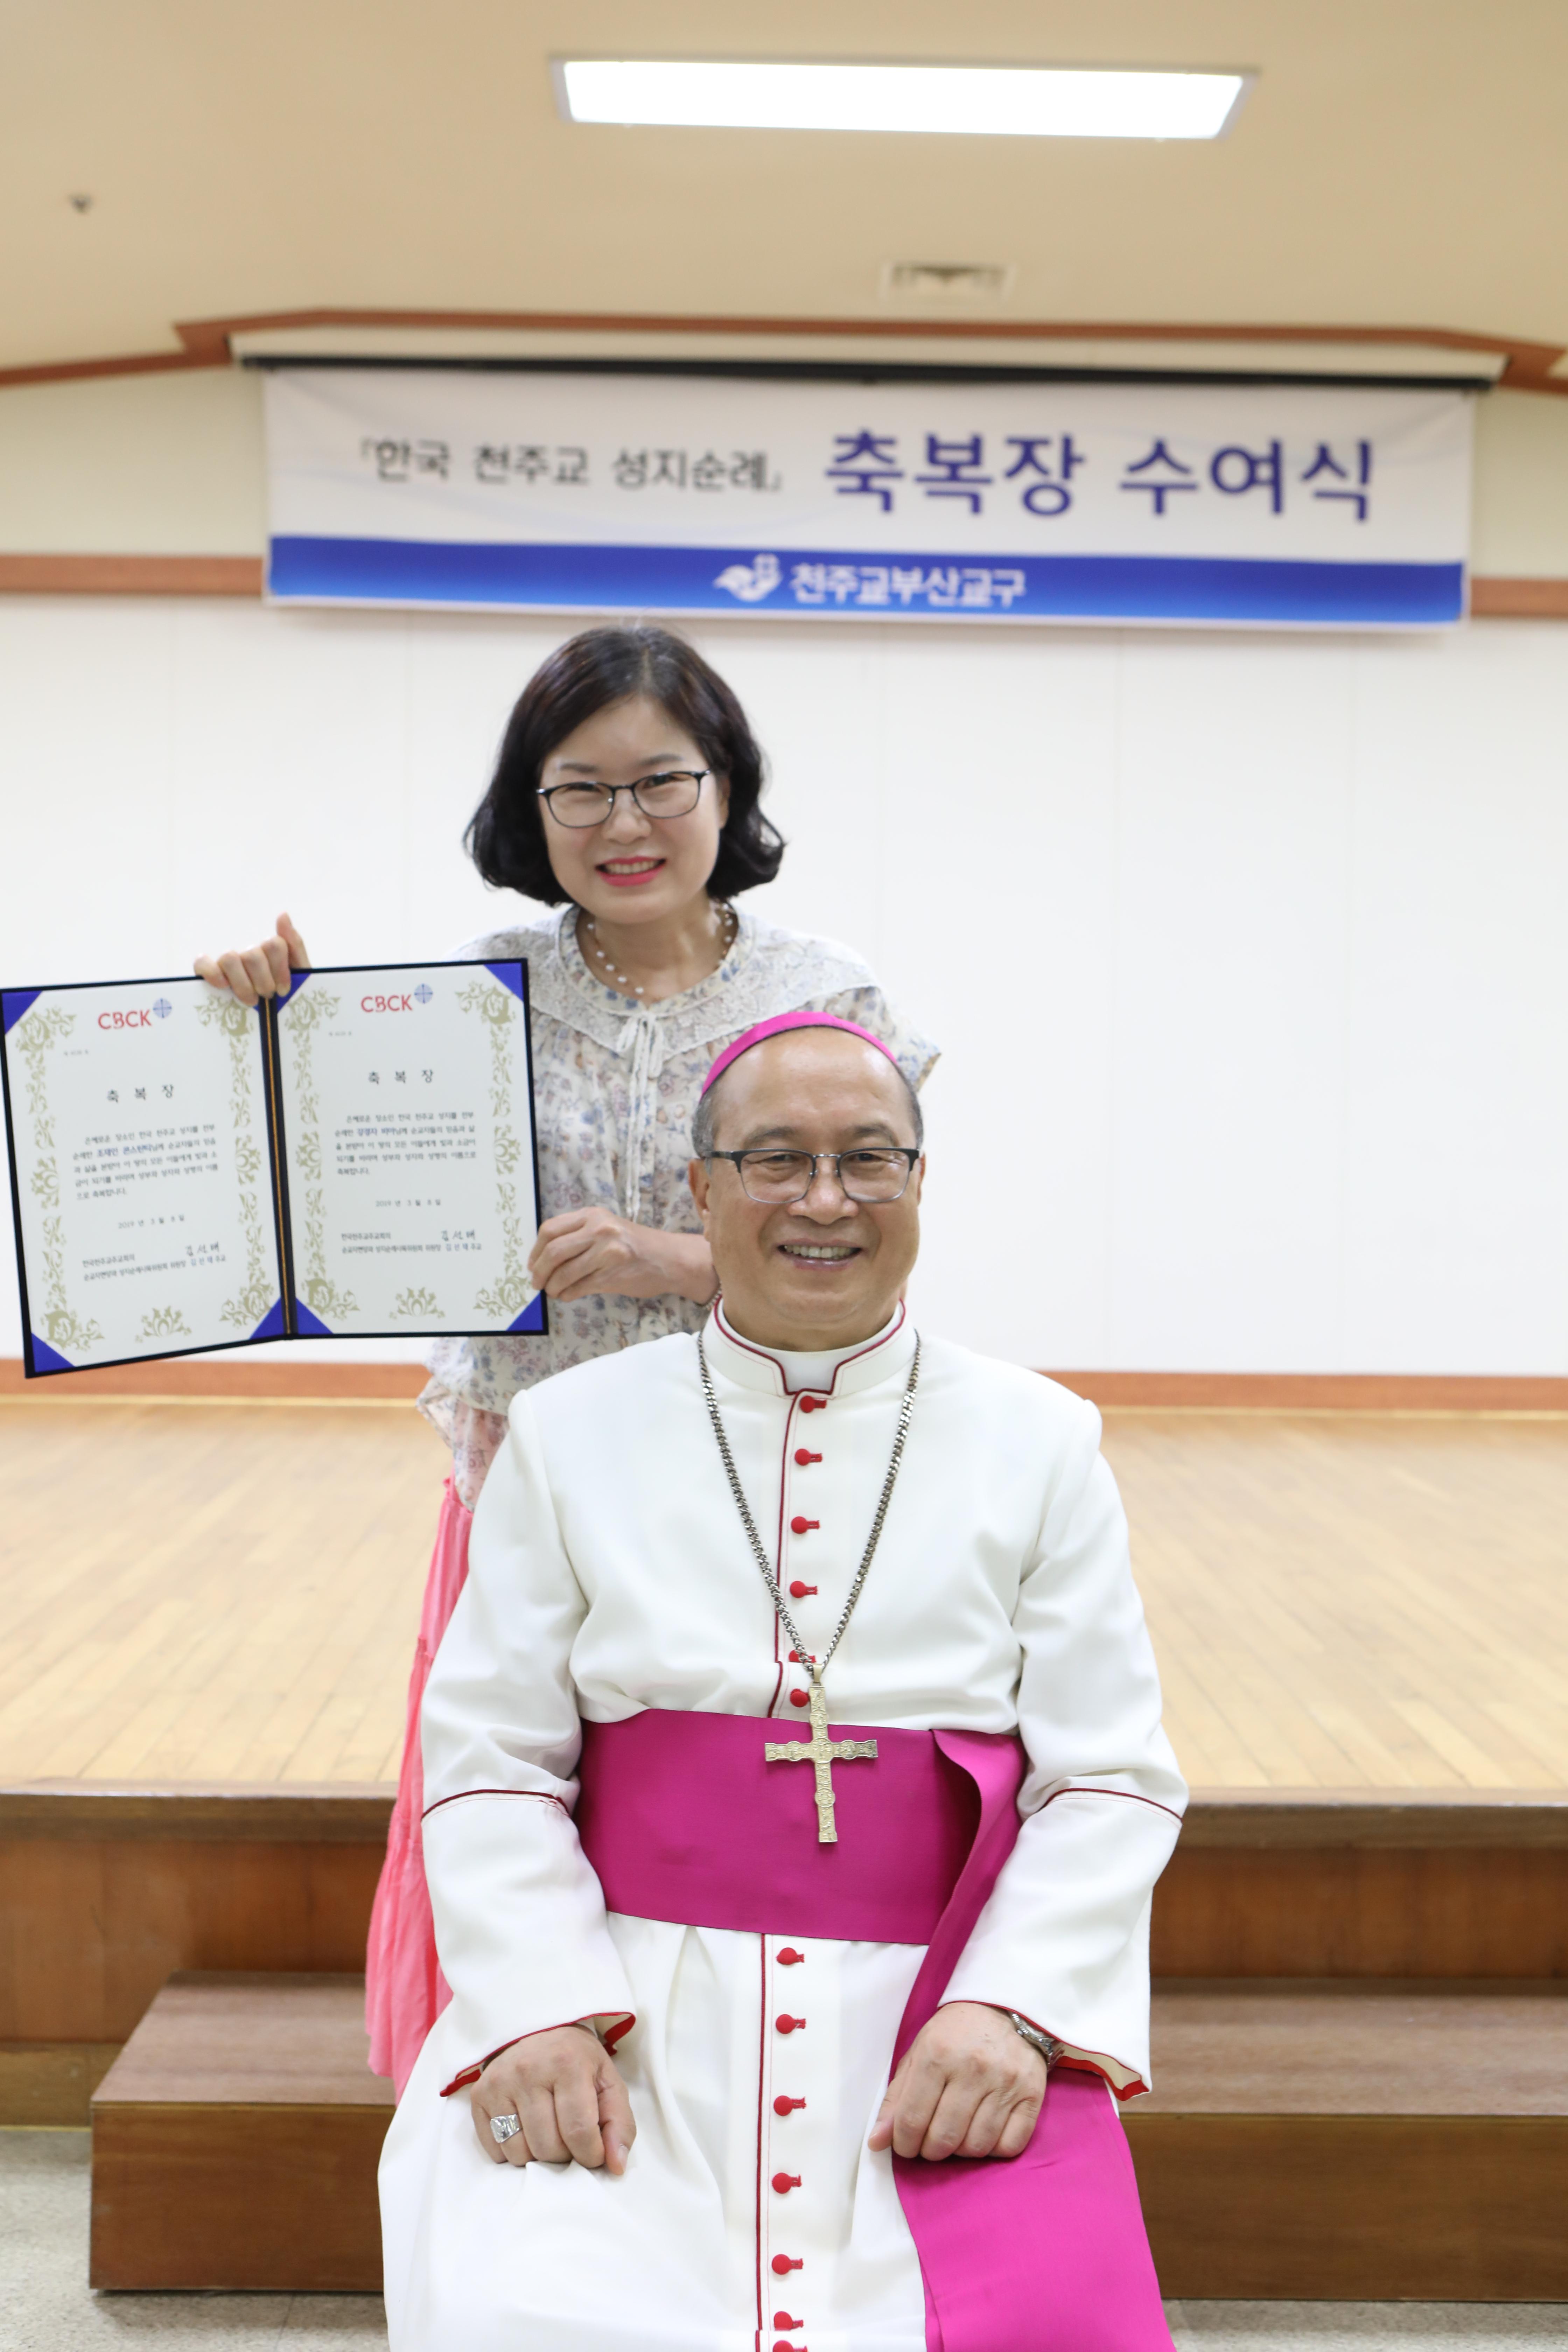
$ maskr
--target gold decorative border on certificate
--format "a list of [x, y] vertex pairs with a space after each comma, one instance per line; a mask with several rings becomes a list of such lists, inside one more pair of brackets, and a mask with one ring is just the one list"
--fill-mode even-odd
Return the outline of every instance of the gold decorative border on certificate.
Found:
[[[197, 1017], [206, 1027], [219, 1029], [227, 1044], [230, 1072], [230, 1107], [246, 1267], [243, 1287], [219, 1309], [219, 1321], [248, 1335], [274, 1304], [275, 1288], [266, 1253], [267, 1223], [259, 1190], [266, 1161], [255, 1131], [252, 1083], [255, 1045], [255, 1014], [228, 994], [207, 990], [195, 1006]], [[175, 1327], [150, 1315], [138, 1339], [175, 1336]]]
[[136, 1330], [134, 1337], [138, 1342], [153, 1341], [164, 1339], [192, 1337], [191, 1329], [184, 1315], [176, 1307], [167, 1306], [151, 1311], [143, 1317]]
[[502, 1259], [498, 1281], [475, 1294], [475, 1311], [502, 1325], [510, 1325], [538, 1295], [527, 1271], [527, 1237], [519, 1214], [516, 1172], [523, 1158], [522, 1143], [513, 1126], [512, 1024], [520, 1018], [520, 1001], [500, 983], [478, 976], [456, 994], [460, 1008], [483, 1019], [489, 1026], [491, 1050], [491, 1101], [494, 1159], [498, 1178], [496, 1197], [500, 1223]]
[[399, 1292], [394, 1299], [390, 1311], [393, 1319], [414, 1319], [427, 1321], [439, 1318], [442, 1313], [441, 1304], [436, 1294], [426, 1286], [410, 1286]]
[[78, 1314], [70, 1303], [66, 1275], [67, 1248], [54, 1118], [49, 1101], [47, 1057], [56, 1044], [74, 1032], [75, 1015], [61, 1006], [34, 1004], [12, 1028], [10, 1048], [22, 1056], [33, 1159], [27, 1182], [40, 1212], [42, 1234], [43, 1308], [35, 1324], [51, 1347], [62, 1351], [89, 1352], [102, 1342], [100, 1325]]
[[291, 994], [279, 1015], [279, 1034], [287, 1033], [296, 1096], [289, 1115], [290, 1160], [301, 1185], [291, 1200], [297, 1242], [302, 1226], [304, 1249], [297, 1254], [303, 1269], [297, 1273], [297, 1290], [306, 1306], [331, 1328], [360, 1313], [356, 1297], [333, 1284], [327, 1268], [321, 1107], [313, 1068], [314, 1033], [339, 1013], [342, 1000], [315, 986]]

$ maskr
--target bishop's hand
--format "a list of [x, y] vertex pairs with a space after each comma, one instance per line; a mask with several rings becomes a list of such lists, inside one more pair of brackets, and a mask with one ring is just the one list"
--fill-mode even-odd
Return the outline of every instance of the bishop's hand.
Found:
[[[637, 2132], [628, 2095], [616, 2066], [590, 2027], [574, 2024], [533, 2033], [501, 2052], [488, 2064], [470, 2092], [473, 2120], [480, 2149], [492, 2162], [521, 2166], [534, 2160], [553, 2163], [576, 2162], [590, 2169], [604, 2168], [616, 2177], [623, 2173]], [[498, 2144], [489, 2126], [496, 2116], [515, 2116], [521, 2127]]]
[[1029, 2144], [1043, 2102], [1048, 2075], [1045, 2060], [997, 2011], [979, 2003], [959, 2001], [942, 2006], [920, 2032], [895, 2072], [868, 2139], [872, 2151], [891, 2147], [899, 2156], [939, 2161], [954, 2155], [971, 2158], [1016, 2157]]

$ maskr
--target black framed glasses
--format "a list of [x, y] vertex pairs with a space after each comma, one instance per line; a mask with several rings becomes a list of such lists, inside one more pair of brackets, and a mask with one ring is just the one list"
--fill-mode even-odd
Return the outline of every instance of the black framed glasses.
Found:
[[734, 1165], [748, 1197], [761, 1204], [789, 1204], [806, 1197], [821, 1167], [827, 1166], [847, 1198], [858, 1202], [886, 1203], [900, 1199], [921, 1152], [918, 1147], [861, 1147], [840, 1152], [819, 1153], [765, 1148], [710, 1153], [708, 1160], [727, 1160]]
[[573, 782], [540, 788], [537, 793], [557, 823], [573, 829], [587, 829], [604, 823], [613, 815], [617, 797], [625, 792], [644, 815], [655, 820], [675, 818], [689, 813], [697, 806], [704, 780], [711, 772], [672, 771], [647, 776], [630, 784], [616, 786], [589, 782]]

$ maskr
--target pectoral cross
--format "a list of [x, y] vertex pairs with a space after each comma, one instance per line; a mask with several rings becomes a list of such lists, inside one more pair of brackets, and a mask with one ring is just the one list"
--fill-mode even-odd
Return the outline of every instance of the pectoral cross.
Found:
[[830, 1769], [834, 1762], [877, 1758], [879, 1745], [875, 1739], [834, 1741], [829, 1733], [826, 1697], [816, 1671], [813, 1668], [809, 1690], [809, 1709], [812, 1737], [809, 1742], [765, 1743], [765, 1761], [811, 1762], [815, 1769], [815, 1799], [818, 1820], [818, 1843], [837, 1843], [835, 1821], [835, 1795]]

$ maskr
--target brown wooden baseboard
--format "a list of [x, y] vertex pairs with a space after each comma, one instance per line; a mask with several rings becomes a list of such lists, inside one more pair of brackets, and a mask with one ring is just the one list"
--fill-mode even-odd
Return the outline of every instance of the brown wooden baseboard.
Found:
[[1550, 577], [1516, 577], [1492, 576], [1473, 578], [1470, 583], [1470, 611], [1475, 617], [1568, 619], [1568, 579]]
[[[1226, 1373], [1052, 1370], [1043, 1374], [1105, 1409], [1414, 1413], [1568, 1413], [1568, 1376]], [[259, 1402], [403, 1401], [417, 1396], [429, 1376], [420, 1364], [304, 1361], [220, 1352], [210, 1356], [160, 1360], [26, 1380], [21, 1359], [0, 1359], [0, 1394], [58, 1400], [101, 1396], [160, 1402], [249, 1398]]]
[[259, 598], [264, 586], [264, 564], [261, 557], [133, 553], [0, 553], [0, 593], [186, 595]]
[[155, 1360], [57, 1374], [27, 1381], [21, 1359], [0, 1359], [0, 1396], [22, 1396], [33, 1402], [105, 1397], [163, 1402], [249, 1399], [258, 1402], [404, 1402], [416, 1397], [430, 1377], [421, 1364], [379, 1362], [291, 1362], [221, 1354]]
[[1103, 1408], [1394, 1413], [1568, 1413], [1568, 1377], [1478, 1375], [1234, 1373], [1176, 1371], [1052, 1370], [1045, 1375]]
[[0, 2042], [0, 2127], [86, 2127], [90, 2120], [90, 2099], [122, 2047], [117, 2042]]

